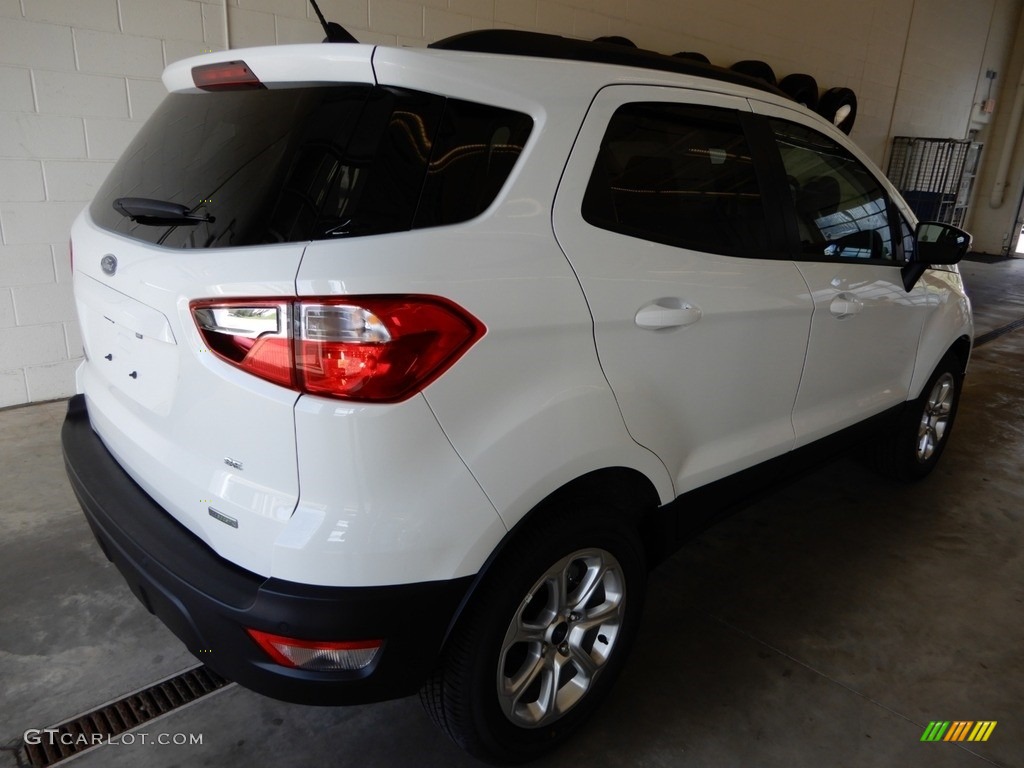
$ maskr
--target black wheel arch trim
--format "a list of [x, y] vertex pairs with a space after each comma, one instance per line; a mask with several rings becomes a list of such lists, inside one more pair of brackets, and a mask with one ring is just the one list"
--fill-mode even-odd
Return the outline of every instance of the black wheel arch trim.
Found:
[[446, 644], [459, 619], [496, 563], [521, 534], [541, 516], [574, 497], [610, 489], [614, 493], [625, 493], [627, 489], [634, 489], [638, 494], [636, 502], [620, 499], [619, 509], [625, 515], [637, 515], [636, 524], [646, 551], [657, 533], [649, 530], [649, 522], [660, 503], [656, 488], [651, 480], [635, 469], [624, 467], [606, 467], [589, 472], [574, 479], [553, 491], [536, 505], [510, 529], [491, 553], [472, 580], [449, 623], [444, 638]]

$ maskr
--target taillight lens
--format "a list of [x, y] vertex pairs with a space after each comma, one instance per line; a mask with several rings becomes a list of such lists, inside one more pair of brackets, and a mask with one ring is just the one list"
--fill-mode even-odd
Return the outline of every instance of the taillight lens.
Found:
[[413, 396], [447, 370], [485, 332], [484, 326], [464, 309], [442, 298], [427, 296], [373, 296], [367, 297], [321, 298], [298, 301], [276, 300], [204, 301], [191, 304], [193, 316], [210, 350], [226, 361], [261, 378], [305, 393], [364, 402], [398, 402]]
[[290, 329], [291, 304], [282, 302], [200, 303], [192, 304], [193, 316], [210, 351], [227, 361], [255, 375], [286, 387], [294, 388], [295, 382]]
[[316, 671], [352, 671], [366, 668], [376, 656], [382, 644], [381, 640], [357, 641], [313, 641], [290, 638], [247, 628], [247, 632], [257, 643], [277, 664], [288, 667]]

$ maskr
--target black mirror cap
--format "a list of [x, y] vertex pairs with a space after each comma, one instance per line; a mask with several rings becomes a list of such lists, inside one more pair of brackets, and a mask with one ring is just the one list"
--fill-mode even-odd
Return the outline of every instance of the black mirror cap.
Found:
[[941, 222], [927, 221], [918, 223], [915, 233], [916, 247], [914, 262], [918, 264], [931, 265], [950, 265], [958, 263], [969, 251], [972, 241], [972, 235], [961, 229]]

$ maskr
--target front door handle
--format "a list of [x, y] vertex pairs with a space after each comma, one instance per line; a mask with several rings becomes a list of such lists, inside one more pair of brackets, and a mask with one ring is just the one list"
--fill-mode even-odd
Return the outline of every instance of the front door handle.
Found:
[[656, 330], [661, 329], [691, 325], [701, 319], [702, 315], [700, 308], [678, 298], [663, 298], [641, 307], [635, 315], [635, 323], [640, 328]]
[[854, 294], [843, 292], [835, 296], [830, 304], [829, 308], [832, 315], [838, 319], [843, 319], [860, 313], [865, 305]]

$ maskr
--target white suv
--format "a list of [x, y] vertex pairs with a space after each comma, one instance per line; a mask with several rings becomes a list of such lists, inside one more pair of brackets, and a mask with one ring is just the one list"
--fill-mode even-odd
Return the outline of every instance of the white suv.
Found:
[[955, 264], [970, 243], [967, 233], [941, 224], [919, 224], [891, 185], [840, 131], [764, 83], [698, 63], [612, 45], [527, 33], [488, 31], [462, 35], [421, 50], [338, 44], [257, 48], [178, 61], [163, 74], [170, 94], [136, 138], [73, 229], [74, 286], [86, 353], [63, 433], [68, 473], [99, 543], [142, 601], [212, 668], [256, 691], [302, 703], [350, 704], [421, 692], [428, 711], [457, 742], [485, 760], [525, 761], [558, 744], [594, 710], [622, 666], [640, 619], [647, 569], [748, 492], [862, 436], [883, 469], [902, 478], [920, 478], [934, 466], [949, 437], [972, 340], [971, 311]]

